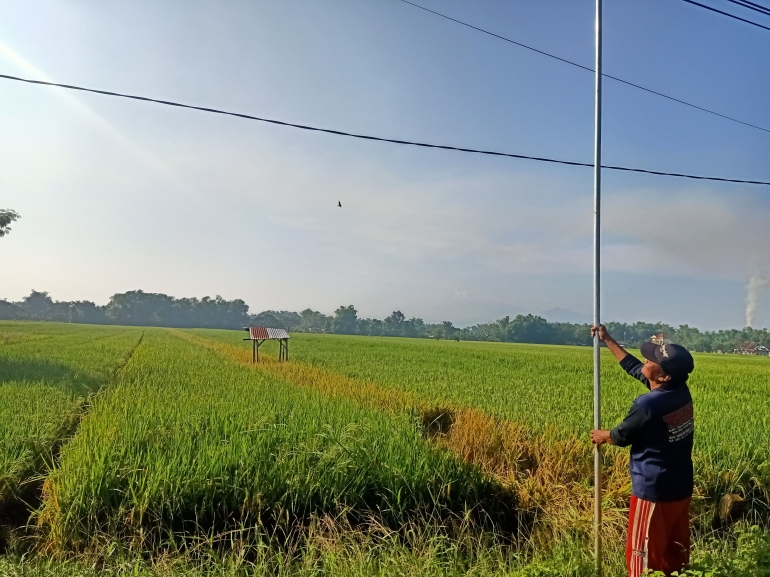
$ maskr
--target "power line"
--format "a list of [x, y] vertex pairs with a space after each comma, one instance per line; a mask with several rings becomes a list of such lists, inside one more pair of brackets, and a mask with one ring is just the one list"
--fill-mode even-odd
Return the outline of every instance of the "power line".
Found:
[[729, 17], [764, 29], [770, 31], [770, 27], [740, 17], [706, 5], [700, 3], [693, 0], [683, 0], [684, 2], [701, 7], [706, 9]]
[[746, 0], [727, 0], [727, 1], [751, 10], [753, 10], [762, 14], [770, 16], [770, 8], [768, 8], [750, 1]]
[[[401, 0], [402, 2], [451, 21], [515, 45], [562, 62], [593, 73], [595, 69], [580, 64], [511, 39], [489, 31], [467, 23], [433, 10], [424, 7], [408, 0]], [[665, 94], [617, 77], [603, 73], [602, 76], [650, 93], [693, 108], [737, 123], [770, 133], [770, 129], [747, 122], [688, 102]]]
[[[72, 85], [35, 80], [0, 74], [0, 78], [32, 84], [57, 87], [67, 89], [135, 100], [235, 117], [278, 125], [360, 139], [427, 148], [448, 150], [485, 155], [505, 157], [573, 166], [594, 167], [593, 163], [589, 163], [526, 155], [427, 143], [352, 133], [338, 130], [304, 125], [212, 108], [192, 105], [140, 96], [83, 87]], [[602, 165], [603, 169], [701, 180], [770, 186], [770, 182], [676, 173], [637, 168], [608, 165]]]

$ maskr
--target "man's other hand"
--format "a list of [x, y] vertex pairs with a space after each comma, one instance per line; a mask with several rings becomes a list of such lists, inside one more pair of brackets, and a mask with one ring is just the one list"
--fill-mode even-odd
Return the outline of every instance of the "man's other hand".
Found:
[[609, 444], [614, 444], [611, 438], [609, 430], [592, 430], [590, 434], [592, 443], [596, 445]]
[[598, 328], [594, 325], [591, 326], [591, 336], [592, 338], [598, 334], [599, 339], [601, 342], [605, 342], [612, 339], [606, 328], [602, 323]]

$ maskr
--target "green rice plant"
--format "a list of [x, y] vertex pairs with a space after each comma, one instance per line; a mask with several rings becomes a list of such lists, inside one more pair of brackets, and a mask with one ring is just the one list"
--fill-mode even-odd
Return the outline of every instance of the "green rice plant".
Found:
[[285, 382], [232, 361], [162, 329], [147, 329], [142, 346], [108, 392], [97, 397], [73, 440], [64, 447], [60, 461], [46, 483], [41, 521], [47, 528], [49, 544], [59, 551], [99, 546], [100, 539], [118, 539], [138, 550], [153, 549], [176, 536], [211, 537], [252, 526], [283, 531], [314, 516], [331, 515], [362, 522], [372, 518], [391, 527], [424, 515], [460, 519], [465, 515], [477, 520], [513, 521], [512, 501], [499, 487], [449, 452], [429, 445], [409, 413], [388, 414]]
[[[440, 341], [399, 338], [296, 334], [291, 341], [291, 361], [394, 392], [394, 396], [407, 395], [438, 406], [479, 409], [498, 420], [522, 426], [531, 434], [547, 435], [559, 451], [559, 441], [578, 437], [585, 445], [585, 450], [576, 452], [590, 465], [588, 433], [593, 424], [592, 352], [588, 347]], [[719, 496], [735, 491], [748, 499], [754, 522], [770, 524], [770, 358], [707, 354], [694, 354], [696, 368], [689, 381], [696, 411], [695, 464], [698, 499], [696, 505], [704, 529], [708, 528]], [[602, 351], [602, 410], [604, 427], [609, 428], [621, 421], [634, 398], [646, 391], [641, 384], [625, 375], [608, 351]], [[190, 331], [203, 338], [246, 348], [238, 331]], [[583, 484], [590, 497], [590, 466], [586, 466]], [[626, 455], [624, 449], [608, 448], [607, 458]], [[268, 342], [263, 347], [263, 358], [274, 354]]]
[[[552, 542], [590, 532], [591, 460], [586, 435], [592, 424], [592, 360], [589, 348], [325, 335], [293, 335], [290, 364], [271, 362], [273, 342], [262, 345], [263, 365], [250, 366], [250, 351], [241, 331], [148, 329], [140, 347], [106, 393], [96, 398], [75, 439], [64, 447], [61, 463], [47, 482], [41, 519], [51, 545], [59, 551], [97, 547], [116, 538], [136, 553], [145, 553], [177, 539], [215, 539], [261, 527], [260, 531], [284, 531], [320, 516], [356, 522], [378, 521], [393, 526], [442, 511], [453, 519], [509, 512], [515, 503], [488, 475], [496, 478], [536, 511], [540, 525], [551, 523]], [[80, 399], [112, 378], [138, 342], [142, 329], [27, 323], [0, 323], [0, 440], [0, 467], [10, 491], [44, 469], [39, 466], [77, 421]], [[696, 406], [696, 479], [701, 530], [710, 529], [710, 513], [723, 492], [737, 492], [749, 499], [751, 521], [767, 524], [770, 478], [770, 359], [699, 354], [690, 383]], [[619, 421], [643, 387], [623, 373], [608, 354], [603, 355], [603, 418], [606, 428]], [[620, 448], [606, 451], [612, 489], [607, 492], [608, 519], [621, 519], [629, 486]], [[423, 436], [421, 415], [448, 416], [433, 440]], [[523, 575], [550, 574], [549, 561], [521, 570]]]
[[[524, 424], [541, 431], [555, 424], [567, 434], [584, 433], [593, 426], [593, 370], [591, 349], [587, 347], [439, 341], [400, 338], [297, 334], [292, 337], [292, 360], [317, 366], [363, 381], [413, 393], [453, 405], [479, 408], [492, 415]], [[739, 461], [748, 456], [764, 461], [770, 454], [770, 358], [695, 353], [696, 368], [690, 379], [697, 414], [699, 447], [727, 455], [734, 454]], [[635, 397], [646, 391], [641, 384], [625, 375], [608, 351], [603, 351], [602, 364], [603, 401], [602, 411], [604, 426], [611, 426], [620, 421]], [[202, 334], [236, 343], [240, 334], [233, 331], [197, 331]]]
[[0, 507], [25, 490], [26, 483], [43, 472], [57, 445], [72, 430], [85, 397], [105, 383], [136, 346], [142, 335], [142, 329], [132, 329], [41, 323], [0, 322]]

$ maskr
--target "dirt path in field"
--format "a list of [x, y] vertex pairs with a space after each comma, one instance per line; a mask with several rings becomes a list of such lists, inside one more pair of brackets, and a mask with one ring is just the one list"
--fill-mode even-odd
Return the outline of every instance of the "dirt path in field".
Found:
[[[520, 424], [496, 418], [476, 408], [440, 405], [407, 392], [385, 388], [373, 383], [356, 380], [321, 368], [293, 361], [279, 363], [270, 357], [253, 364], [250, 350], [178, 330], [172, 331], [180, 338], [214, 351], [240, 364], [299, 386], [316, 389], [328, 395], [344, 398], [366, 406], [390, 412], [409, 412], [415, 415], [425, 434], [433, 443], [452, 452], [471, 465], [477, 466], [516, 494], [523, 512], [535, 520], [532, 539], [546, 544], [579, 534], [589, 539], [593, 531], [593, 450], [588, 443], [575, 437], [565, 438], [554, 429], [536, 435]], [[630, 486], [627, 454], [616, 450], [605, 452], [604, 530], [607, 541], [623, 543]]]
[[30, 517], [40, 506], [42, 502], [42, 491], [49, 467], [58, 462], [61, 449], [76, 432], [80, 422], [87, 413], [90, 406], [90, 397], [101, 392], [117, 379], [142, 343], [145, 334], [143, 330], [136, 343], [120, 360], [106, 380], [95, 392], [90, 394], [88, 399], [78, 399], [72, 410], [63, 423], [56, 442], [50, 448], [50, 460], [46, 463], [41, 463], [41, 473], [25, 482], [12, 497], [0, 503], [0, 554], [4, 554], [12, 542], [17, 542], [33, 535], [34, 527], [30, 527]]

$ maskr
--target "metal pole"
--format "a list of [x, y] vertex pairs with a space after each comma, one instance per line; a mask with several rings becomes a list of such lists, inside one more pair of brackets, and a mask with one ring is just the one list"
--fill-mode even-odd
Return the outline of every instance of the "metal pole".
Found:
[[[602, 90], [602, 0], [596, 0], [595, 41], [595, 142], [594, 175], [594, 300], [594, 325], [599, 326], [600, 322], [600, 249], [601, 211], [601, 120], [602, 104], [601, 100]], [[602, 556], [601, 527], [602, 515], [602, 464], [600, 447], [595, 444], [594, 455], [595, 512], [595, 559], [597, 576], [601, 576]], [[594, 339], [594, 429], [601, 429], [601, 394], [600, 371], [600, 342], [597, 334]]]

